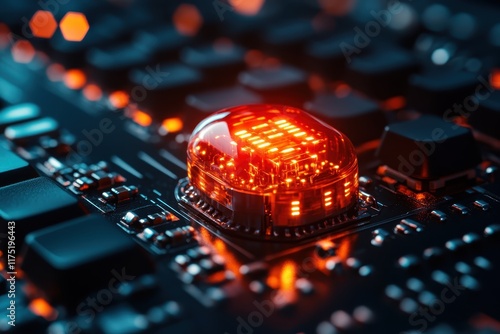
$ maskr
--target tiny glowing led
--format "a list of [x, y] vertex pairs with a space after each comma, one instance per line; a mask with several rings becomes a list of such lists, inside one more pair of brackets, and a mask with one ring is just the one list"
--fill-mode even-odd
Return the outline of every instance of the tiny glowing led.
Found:
[[203, 200], [232, 220], [253, 233], [270, 233], [277, 228], [296, 227], [321, 222], [327, 218], [353, 211], [357, 206], [358, 184], [358, 171], [357, 158], [352, 144], [346, 136], [300, 109], [285, 106], [253, 105], [232, 108], [220, 111], [208, 117], [195, 128], [188, 145], [187, 160], [189, 182]]
[[171, 117], [173, 118], [168, 118], [163, 121], [162, 124], [162, 128], [168, 133], [174, 133], [180, 131], [183, 127], [183, 120], [178, 117]]

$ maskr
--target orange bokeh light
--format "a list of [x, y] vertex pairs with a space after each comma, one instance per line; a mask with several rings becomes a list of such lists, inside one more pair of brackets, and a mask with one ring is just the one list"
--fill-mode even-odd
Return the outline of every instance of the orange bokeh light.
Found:
[[48, 11], [38, 10], [32, 17], [29, 23], [29, 26], [32, 32], [35, 37], [46, 38], [51, 38], [53, 35], [57, 27], [57, 23], [52, 13]]
[[391, 98], [390, 98], [383, 102], [382, 105], [384, 109], [389, 110], [395, 110], [403, 108], [406, 104], [406, 99], [402, 96], [396, 96]]
[[126, 92], [122, 91], [114, 91], [109, 95], [108, 100], [112, 107], [119, 109], [125, 108], [128, 105], [129, 101], [129, 96]]
[[78, 69], [71, 69], [66, 72], [64, 76], [64, 82], [67, 87], [71, 89], [80, 89], [85, 85], [86, 81], [86, 77], [82, 70]]
[[295, 289], [296, 273], [296, 267], [294, 262], [290, 261], [285, 261], [281, 269], [280, 278], [280, 286], [281, 290], [288, 291], [294, 291]]
[[342, 98], [348, 96], [351, 92], [351, 87], [348, 85], [344, 83], [340, 83], [334, 88], [334, 92], [337, 97]]
[[152, 121], [152, 120], [151, 116], [144, 112], [139, 110], [137, 110], [132, 113], [132, 120], [136, 123], [144, 127], [151, 125]]
[[77, 42], [83, 40], [87, 33], [89, 29], [89, 25], [85, 15], [83, 13], [73, 12], [68, 12], [62, 19], [60, 22], [60, 26], [61, 32], [65, 40], [69, 41], [73, 41]]
[[266, 0], [229, 0], [229, 5], [237, 12], [241, 14], [251, 16], [251, 15], [255, 15], [259, 12], [263, 5], [265, 1]]
[[324, 81], [321, 76], [320, 76], [316, 74], [311, 74], [308, 79], [308, 84], [311, 90], [316, 92], [319, 91], [324, 90], [326, 86]]
[[4, 48], [8, 46], [10, 42], [10, 31], [9, 27], [5, 24], [4, 23], [0, 23], [0, 48]]
[[250, 50], [245, 53], [245, 57], [244, 57], [246, 64], [250, 67], [260, 67], [262, 64], [264, 60], [264, 55], [261, 51], [257, 50]]
[[162, 127], [166, 132], [171, 133], [177, 132], [181, 130], [183, 127], [183, 121], [178, 117], [172, 117], [174, 118], [169, 118], [165, 119], [162, 123]]
[[15, 42], [11, 49], [13, 60], [19, 63], [28, 63], [32, 61], [35, 55], [35, 50], [31, 43], [28, 41], [24, 40], [20, 40], [16, 42]]
[[193, 36], [197, 34], [203, 23], [203, 18], [196, 6], [189, 4], [182, 4], [174, 11], [172, 20], [175, 28], [180, 34], [188, 36]]
[[490, 83], [493, 89], [500, 90], [500, 69], [493, 69], [490, 78]]
[[335, 1], [327, 0], [318, 0], [319, 4], [324, 11], [329, 14], [340, 16], [346, 15], [351, 12], [355, 5], [357, 1], [355, 0], [339, 0]]
[[87, 99], [91, 101], [97, 101], [101, 99], [102, 95], [102, 91], [99, 86], [98, 86], [94, 84], [90, 84], [86, 86], [85, 86], [83, 90], [83, 94], [85, 97]]
[[29, 305], [29, 309], [35, 314], [44, 318], [48, 320], [55, 320], [57, 317], [57, 312], [53, 307], [49, 305], [47, 301], [41, 298], [37, 298], [33, 300], [32, 300], [30, 304]]

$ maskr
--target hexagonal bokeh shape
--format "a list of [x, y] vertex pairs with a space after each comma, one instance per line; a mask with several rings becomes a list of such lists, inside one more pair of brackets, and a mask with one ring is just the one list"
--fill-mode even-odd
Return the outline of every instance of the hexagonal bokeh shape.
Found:
[[51, 12], [42, 10], [37, 10], [32, 17], [29, 22], [29, 26], [32, 32], [35, 37], [44, 38], [51, 38], [57, 28], [57, 22]]
[[75, 12], [68, 12], [62, 19], [59, 24], [63, 37], [68, 41], [73, 41], [77, 42], [83, 40], [87, 33], [89, 29], [89, 25], [85, 15], [83, 13]]

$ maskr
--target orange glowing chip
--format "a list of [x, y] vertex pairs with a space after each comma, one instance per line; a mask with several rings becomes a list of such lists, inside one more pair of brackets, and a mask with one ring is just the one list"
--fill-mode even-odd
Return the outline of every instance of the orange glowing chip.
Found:
[[196, 127], [189, 141], [187, 155], [189, 183], [202, 200], [221, 211], [223, 215], [253, 233], [273, 233], [273, 229], [303, 226], [325, 221], [325, 218], [351, 212], [357, 207], [358, 187], [358, 165], [354, 147], [346, 136], [300, 109], [285, 106], [263, 105], [251, 105], [232, 108], [220, 111], [208, 117]]
[[29, 26], [32, 32], [35, 37], [46, 38], [51, 38], [57, 28], [57, 23], [52, 13], [48, 11], [38, 10], [32, 17], [29, 23]]
[[60, 26], [61, 32], [65, 40], [69, 41], [73, 41], [77, 42], [83, 40], [87, 33], [89, 29], [89, 24], [86, 17], [83, 13], [73, 12], [68, 12], [62, 19], [60, 22]]

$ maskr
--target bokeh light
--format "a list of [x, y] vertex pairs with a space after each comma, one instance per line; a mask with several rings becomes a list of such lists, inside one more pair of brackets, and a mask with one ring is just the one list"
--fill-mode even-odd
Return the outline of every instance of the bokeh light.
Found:
[[188, 36], [193, 36], [197, 34], [203, 23], [203, 18], [200, 13], [196, 6], [189, 4], [181, 4], [174, 12], [172, 20], [175, 28], [180, 34]]
[[80, 89], [85, 85], [86, 81], [86, 77], [82, 70], [78, 69], [70, 69], [65, 73], [64, 78], [64, 82], [65, 84], [68, 88], [76, 90], [76, 89]]
[[89, 25], [87, 19], [83, 13], [73, 12], [69, 12], [61, 19], [60, 26], [61, 32], [64, 38], [68, 41], [81, 41], [86, 35], [89, 29]]
[[11, 51], [12, 53], [13, 60], [19, 63], [30, 63], [33, 59], [35, 55], [35, 50], [34, 48], [30, 42], [26, 40], [19, 40], [13, 44]]
[[32, 32], [35, 37], [44, 38], [51, 38], [57, 28], [57, 23], [52, 13], [48, 11], [38, 10], [32, 17], [29, 23], [29, 26]]

